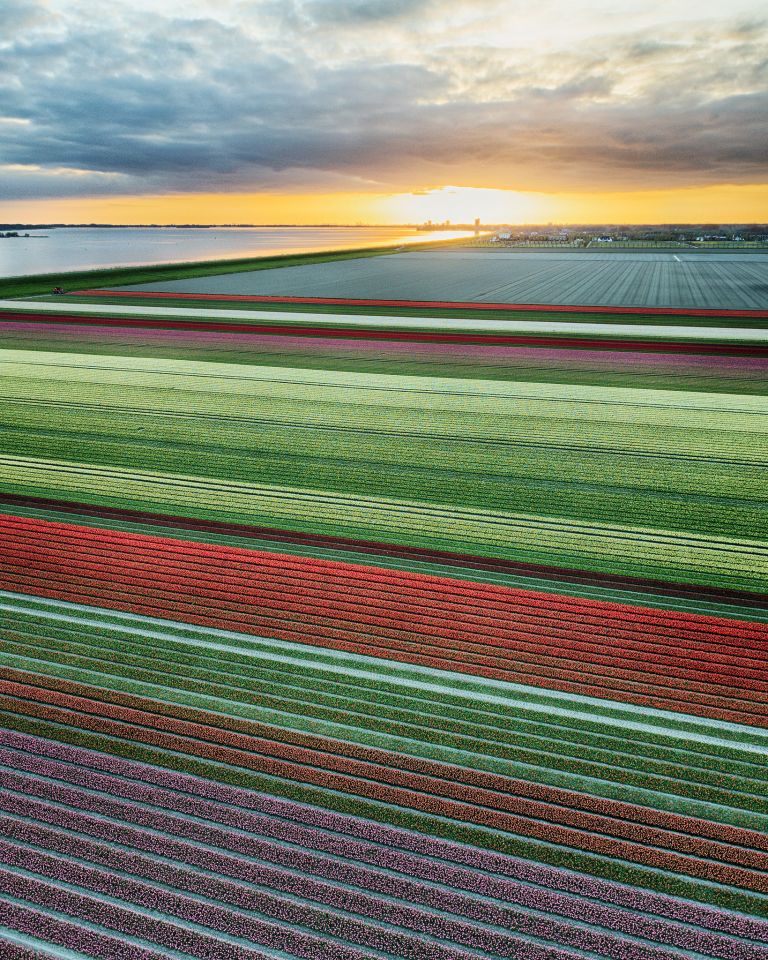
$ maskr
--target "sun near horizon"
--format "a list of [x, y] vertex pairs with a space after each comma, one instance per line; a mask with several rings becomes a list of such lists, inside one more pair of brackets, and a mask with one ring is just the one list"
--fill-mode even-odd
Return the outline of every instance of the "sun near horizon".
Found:
[[747, 223], [768, 221], [768, 184], [726, 184], [697, 189], [660, 190], [607, 193], [528, 193], [509, 190], [451, 186], [398, 194], [309, 194], [287, 195], [251, 194], [198, 194], [113, 198], [87, 198], [8, 202], [0, 203], [0, 220], [10, 223], [108, 223], [118, 225], [159, 224], [282, 224], [399, 225], [449, 221], [454, 224], [470, 224], [478, 217], [482, 223], [532, 224], [537, 223]]

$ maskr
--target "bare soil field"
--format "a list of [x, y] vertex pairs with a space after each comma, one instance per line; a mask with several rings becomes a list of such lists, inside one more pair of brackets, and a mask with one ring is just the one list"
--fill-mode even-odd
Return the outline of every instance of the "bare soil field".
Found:
[[768, 305], [768, 255], [758, 254], [681, 252], [631, 253], [536, 251], [495, 251], [441, 250], [312, 264], [136, 285], [126, 289], [193, 293], [438, 300], [532, 304], [733, 309], [765, 309]]

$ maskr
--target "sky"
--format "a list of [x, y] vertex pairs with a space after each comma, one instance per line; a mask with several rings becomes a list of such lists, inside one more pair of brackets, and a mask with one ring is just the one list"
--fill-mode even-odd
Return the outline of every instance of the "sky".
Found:
[[768, 222], [768, 8], [750, 0], [226, 0], [0, 0], [0, 222], [402, 223], [435, 220], [502, 222]]

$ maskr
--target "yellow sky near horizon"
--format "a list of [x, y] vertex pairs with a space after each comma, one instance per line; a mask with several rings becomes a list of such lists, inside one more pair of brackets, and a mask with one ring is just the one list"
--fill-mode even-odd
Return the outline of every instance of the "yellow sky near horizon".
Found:
[[449, 186], [413, 193], [217, 194], [184, 194], [161, 196], [70, 198], [0, 202], [0, 221], [6, 223], [80, 223], [99, 222], [120, 224], [157, 223], [283, 223], [287, 224], [342, 223], [402, 224], [429, 221], [472, 222], [476, 216], [489, 223], [706, 223], [768, 222], [768, 184], [723, 184], [697, 188], [595, 193], [537, 193]]

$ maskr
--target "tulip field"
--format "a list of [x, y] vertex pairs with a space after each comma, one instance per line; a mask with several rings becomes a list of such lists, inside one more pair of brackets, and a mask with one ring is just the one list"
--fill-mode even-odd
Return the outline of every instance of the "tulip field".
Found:
[[65, 299], [0, 302], [0, 957], [12, 960], [268, 960], [768, 960], [768, 314], [577, 311], [475, 315], [449, 303], [442, 316], [411, 306], [237, 303], [229, 299], [157, 298], [93, 289]]

